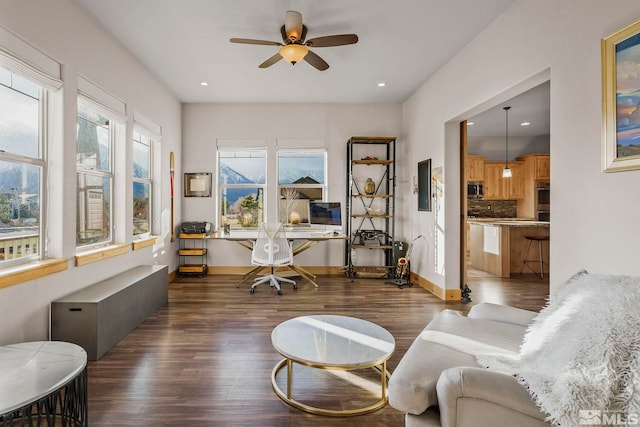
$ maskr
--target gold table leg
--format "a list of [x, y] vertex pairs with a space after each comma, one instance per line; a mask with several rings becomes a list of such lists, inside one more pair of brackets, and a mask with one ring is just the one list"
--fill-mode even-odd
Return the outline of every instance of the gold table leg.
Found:
[[[296, 400], [291, 397], [293, 360], [286, 358], [277, 363], [273, 370], [271, 378], [273, 390], [283, 401], [291, 406], [312, 414], [340, 417], [346, 417], [366, 414], [377, 410], [385, 406], [388, 400], [387, 393], [387, 384], [390, 377], [390, 373], [386, 368], [386, 360], [379, 365], [373, 366], [373, 368], [381, 372], [381, 396], [380, 400], [370, 405], [360, 408], [341, 410], [337, 410], [321, 408], [305, 404]], [[287, 367], [287, 390], [286, 395], [278, 385], [276, 380], [278, 372], [286, 365]]]

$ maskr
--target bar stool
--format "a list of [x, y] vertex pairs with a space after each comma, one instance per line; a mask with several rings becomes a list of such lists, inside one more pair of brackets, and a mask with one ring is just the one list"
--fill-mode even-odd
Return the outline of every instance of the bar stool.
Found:
[[[544, 267], [545, 263], [548, 267], [549, 264], [543, 260], [543, 250], [542, 245], [544, 241], [549, 241], [549, 236], [525, 236], [525, 240], [529, 242], [526, 250], [523, 255], [523, 260], [521, 268], [520, 274], [523, 274], [525, 267], [529, 268], [534, 273], [538, 274], [535, 270], [530, 264], [535, 263], [539, 263], [540, 269], [539, 275], [541, 279], [544, 278]], [[526, 258], [528, 258], [530, 249], [533, 242], [537, 242], [539, 259], [537, 260], [530, 260]]]

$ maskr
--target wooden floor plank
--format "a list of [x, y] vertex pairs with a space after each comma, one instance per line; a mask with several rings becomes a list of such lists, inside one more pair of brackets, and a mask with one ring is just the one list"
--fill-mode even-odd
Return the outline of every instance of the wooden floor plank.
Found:
[[[506, 279], [483, 277], [470, 278], [472, 303], [444, 302], [417, 286], [401, 289], [374, 279], [348, 279], [338, 276], [319, 276], [319, 289], [300, 281], [300, 289], [284, 288], [282, 297], [267, 286], [259, 286], [254, 294], [250, 294], [246, 284], [237, 289], [238, 276], [214, 276], [178, 279], [169, 286], [169, 304], [153, 315], [98, 361], [89, 362], [89, 424], [93, 427], [116, 426], [206, 426], [319, 427], [348, 426], [353, 427], [404, 426], [404, 414], [388, 406], [371, 414], [346, 418], [337, 418], [306, 414], [283, 403], [272, 390], [270, 378], [272, 369], [281, 358], [271, 346], [270, 332], [279, 323], [297, 316], [315, 314], [334, 314], [358, 317], [374, 322], [389, 330], [396, 340], [396, 349], [387, 366], [392, 371], [413, 340], [435, 314], [445, 308], [468, 312], [472, 305], [484, 301], [508, 304], [537, 311], [544, 305], [549, 283], [533, 274]], [[297, 374], [294, 392], [306, 403], [346, 408], [372, 401], [369, 380], [375, 379], [375, 371], [358, 373], [354, 378], [337, 378], [320, 371]]]

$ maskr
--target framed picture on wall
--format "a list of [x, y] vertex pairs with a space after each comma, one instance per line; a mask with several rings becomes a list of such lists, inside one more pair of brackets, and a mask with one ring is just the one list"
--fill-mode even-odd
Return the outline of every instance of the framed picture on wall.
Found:
[[431, 158], [418, 163], [418, 211], [432, 211], [431, 202]]
[[211, 197], [211, 193], [212, 173], [184, 173], [184, 197]]
[[602, 148], [603, 170], [609, 172], [640, 169], [640, 79], [637, 72], [640, 67], [640, 20], [601, 40], [602, 60], [603, 96], [603, 117]]

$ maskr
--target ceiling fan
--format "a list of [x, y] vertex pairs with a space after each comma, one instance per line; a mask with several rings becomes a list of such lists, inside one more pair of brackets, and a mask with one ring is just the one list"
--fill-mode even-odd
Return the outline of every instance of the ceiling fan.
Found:
[[308, 48], [313, 47], [327, 47], [340, 46], [358, 43], [358, 36], [355, 34], [347, 34], [333, 35], [313, 38], [305, 41], [307, 32], [307, 28], [302, 22], [302, 16], [299, 12], [293, 11], [287, 11], [285, 17], [285, 23], [280, 29], [283, 42], [238, 38], [231, 38], [230, 42], [234, 43], [275, 46], [281, 46], [278, 52], [258, 66], [261, 68], [266, 68], [284, 59], [292, 64], [295, 64], [303, 59], [318, 70], [323, 71], [329, 68], [328, 63]]

